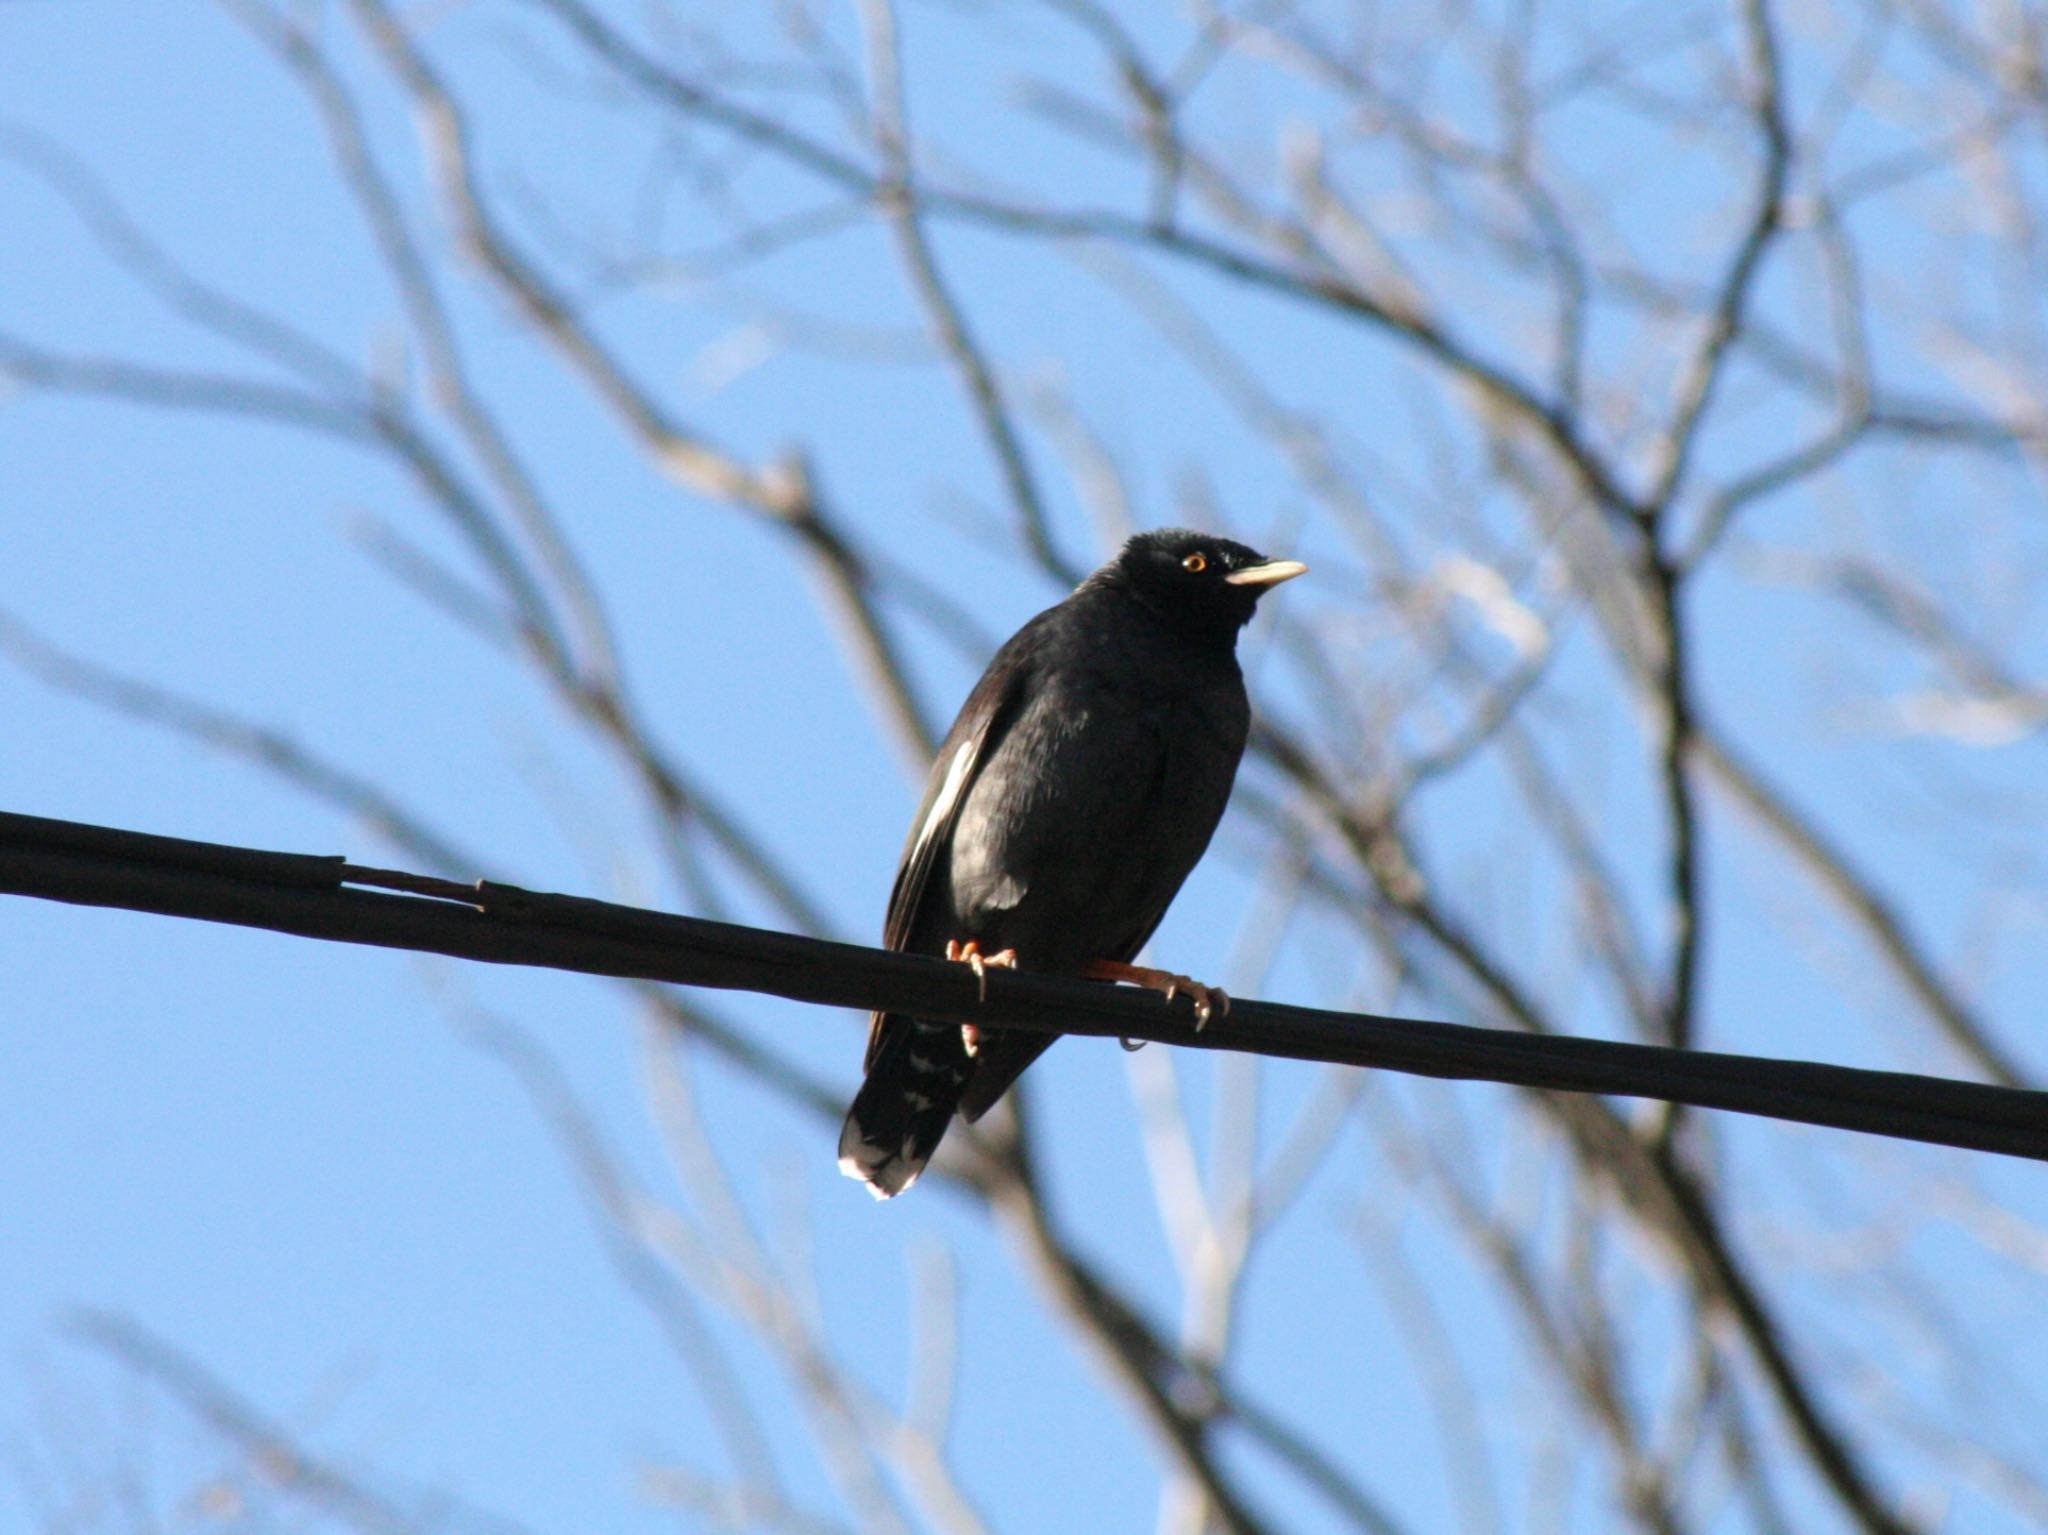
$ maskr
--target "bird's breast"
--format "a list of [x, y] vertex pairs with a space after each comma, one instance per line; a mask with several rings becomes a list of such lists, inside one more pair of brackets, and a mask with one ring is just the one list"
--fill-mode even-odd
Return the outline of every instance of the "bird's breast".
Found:
[[950, 852], [953, 919], [963, 930], [1016, 948], [1032, 968], [1071, 968], [1113, 953], [1135, 927], [1147, 932], [1205, 848], [1227, 801], [1248, 728], [1248, 709], [1234, 669], [1218, 675], [1126, 665], [1116, 668], [1074, 667], [1040, 686], [987, 760], [962, 805]]

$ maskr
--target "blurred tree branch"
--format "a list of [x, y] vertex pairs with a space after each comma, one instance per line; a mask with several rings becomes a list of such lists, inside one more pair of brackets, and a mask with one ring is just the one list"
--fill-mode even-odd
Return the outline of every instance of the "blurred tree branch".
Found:
[[[1077, 524], [1181, 520], [1301, 531], [1328, 604], [1259, 636], [1261, 725], [1225, 850], [1270, 893], [1275, 948], [1350, 1010], [1420, 1006], [1517, 1030], [1540, 1058], [1572, 1030], [1663, 1044], [1748, 1042], [1762, 1020], [1737, 985], [1782, 965], [1836, 1027], [1876, 1018], [1886, 1051], [1937, 1051], [2010, 1088], [2037, 1080], [2024, 1032], [1952, 939], [1944, 890], [1979, 867], [2037, 868], [2044, 853], [2026, 815], [1986, 816], [1969, 845], [1915, 838], [1895, 812], [1899, 732], [1814, 749], [1845, 687], [1929, 749], [2039, 746], [2038, 554], [2028, 531], [2048, 427], [2039, 31], [2013, 13], [1848, 1], [1795, 17], [1761, 0], [1606, 15], [1200, 4], [1170, 18], [1079, 0], [975, 12], [876, 4], [713, 19], [687, 7], [502, 0], [452, 13], [360, 0], [332, 7], [222, 2], [303, 95], [399, 331], [400, 366], [365, 366], [324, 315], [278, 311], [188, 268], [68, 146], [23, 125], [0, 126], [0, 155], [53, 192], [123, 279], [226, 352], [67, 347], [15, 312], [0, 315], [0, 375], [15, 391], [278, 426], [345, 444], [393, 470], [408, 508], [363, 523], [366, 551], [404, 590], [527, 677], [631, 784], [688, 908], [831, 934], [827, 874], [783, 842], [764, 793], [722, 794], [704, 738], [665, 736], [587, 554], [595, 525], [501, 396], [467, 288], [519, 314], [554, 359], [556, 404], [590, 406], [677, 494], [679, 515], [716, 507], [778, 534], [815, 588], [883, 739], [920, 770], [936, 736], [918, 643], [977, 665], [996, 634], [979, 592], [893, 533], [886, 485], [831, 441], [816, 397], [785, 395], [783, 442], [749, 449], [716, 400], [685, 403], [655, 334], [703, 298], [766, 313], [780, 300], [774, 264], [823, 252], [895, 284], [936, 345], [917, 430], [952, 435], [990, 482], [981, 550], [1047, 590], [1085, 567]], [[1020, 1101], [944, 1164], [1162, 1447], [1161, 1530], [1279, 1527], [1265, 1496], [1277, 1476], [1353, 1529], [1388, 1529], [1409, 1505], [1376, 1463], [1338, 1458], [1240, 1344], [1237, 1309], [1289, 1295], [1284, 1267], [1260, 1262], [1282, 1216], [1386, 1184], [1482, 1308], [1529, 1340], [1513, 1389], [1438, 1416], [1442, 1465], [1475, 1532], [1539, 1506], [1561, 1527], [1805, 1529], [1823, 1488], [1834, 1528], [1928, 1529], [1926, 1486], [1967, 1464], [2002, 1508], [2034, 1507], [2040, 1446], [1998, 1450], [1988, 1414], [1914, 1379], [1904, 1414], [1830, 1368], [1811, 1322], [1865, 1359], [1912, 1352], [1865, 1290], [1787, 1262], [1762, 1234], [1790, 1193], [1725, 1123], [1543, 1091], [1471, 1134], [1460, 1096], [1304, 1108], [1280, 1150], [1260, 1126], [1275, 1069], [1240, 1060], [1205, 1135], [1157, 1058], [1132, 1074], [1182, 1327], [1162, 1328], [1092, 1245], [1113, 1242]], [[823, 1335], [787, 1326], [788, 1275], [736, 1291], [635, 1198], [597, 1204], [682, 1295], [727, 1308], [781, 1361], [815, 1368], [811, 1428], [845, 1512], [822, 1515], [741, 1465], [741, 1518], [766, 1529], [1001, 1525], [946, 1469], [942, 1441], [849, 1439]], [[58, 689], [252, 766], [358, 821], [438, 875], [478, 869], [447, 816], [219, 697], [128, 675], [42, 639], [20, 592], [0, 653]], [[656, 218], [620, 253], [590, 230], [605, 193], [522, 163], [525, 120], [571, 144], [587, 114], [641, 135], [649, 201], [685, 210], [679, 255]], [[1563, 1402], [1607, 1453], [1606, 1497], [1576, 1517], [1511, 1456], [1478, 1457], [1461, 1433], [1510, 1441], [1527, 1401]], [[637, 1000], [811, 1120], [837, 1113], [836, 1092], [755, 1027], [647, 985]], [[1105, 386], [1013, 297], [1031, 261], [1058, 269], [1062, 305], [1153, 356]], [[517, 93], [480, 72], [473, 11], [544, 63]], [[956, 26], [977, 38], [958, 79], [932, 75], [923, 39]], [[1814, 605], [1768, 604], [1748, 575], [1791, 570]], [[2032, 1248], [1981, 1212], [1968, 1227], [1999, 1262]], [[1882, 1280], [1905, 1290], [1944, 1281], [1901, 1247]], [[1866, 954], [1910, 1007], [1859, 996]], [[420, 166], [395, 149], [394, 97], [419, 134]], [[1938, 692], [1900, 692], [1892, 663], [1931, 670]], [[1444, 1326], [1438, 1380], [1454, 1380], [1463, 1327]], [[1103, 400], [1142, 379], [1136, 417]]]

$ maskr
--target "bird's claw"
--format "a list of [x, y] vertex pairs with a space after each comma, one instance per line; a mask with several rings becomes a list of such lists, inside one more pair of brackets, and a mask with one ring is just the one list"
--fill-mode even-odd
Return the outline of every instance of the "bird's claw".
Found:
[[[1175, 977], [1181, 987], [1189, 992], [1195, 1003], [1195, 1028], [1198, 1033], [1204, 1030], [1214, 1016], [1227, 1016], [1230, 1009], [1230, 1000], [1227, 993], [1220, 987], [1210, 987], [1183, 977]], [[1174, 993], [1168, 991], [1169, 1001]]]
[[1114, 961], [1101, 960], [1092, 963], [1085, 972], [1090, 978], [1114, 981], [1126, 981], [1162, 992], [1169, 1003], [1184, 991], [1193, 1001], [1196, 1032], [1202, 1031], [1215, 1016], [1228, 1015], [1231, 1000], [1222, 988], [1209, 986], [1178, 973]]
[[978, 1003], [985, 1003], [987, 998], [987, 981], [986, 972], [989, 967], [1017, 969], [1018, 957], [1014, 948], [1006, 949], [991, 955], [983, 955], [977, 940], [970, 940], [963, 944], [957, 940], [948, 940], [945, 954], [946, 960], [968, 964], [976, 978]]

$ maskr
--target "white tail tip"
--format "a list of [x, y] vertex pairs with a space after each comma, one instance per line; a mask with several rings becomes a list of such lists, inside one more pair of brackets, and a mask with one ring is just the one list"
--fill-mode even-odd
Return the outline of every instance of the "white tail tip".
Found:
[[842, 1133], [838, 1165], [844, 1176], [863, 1182], [876, 1200], [887, 1200], [906, 1190], [916, 1182], [924, 1168], [924, 1161], [911, 1161], [909, 1144], [894, 1152], [861, 1139], [857, 1125], [850, 1118]]

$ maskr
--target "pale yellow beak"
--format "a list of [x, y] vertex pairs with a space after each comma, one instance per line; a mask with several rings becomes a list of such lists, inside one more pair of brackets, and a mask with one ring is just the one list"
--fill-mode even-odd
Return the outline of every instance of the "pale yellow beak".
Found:
[[1226, 584], [1245, 586], [1270, 587], [1306, 573], [1309, 567], [1302, 562], [1289, 560], [1276, 560], [1238, 570], [1223, 577]]

